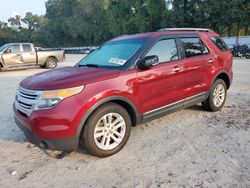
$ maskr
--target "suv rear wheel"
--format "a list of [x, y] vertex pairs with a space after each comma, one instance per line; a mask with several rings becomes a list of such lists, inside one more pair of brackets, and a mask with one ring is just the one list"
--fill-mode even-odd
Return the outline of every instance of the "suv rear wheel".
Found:
[[88, 151], [93, 155], [100, 157], [107, 157], [112, 155], [120, 151], [124, 147], [127, 142], [130, 135], [131, 129], [131, 120], [129, 115], [127, 111], [121, 106], [115, 103], [107, 103], [96, 110], [91, 116], [88, 120], [85, 126], [83, 134], [83, 139], [80, 140], [82, 146], [84, 143]]
[[213, 111], [212, 112], [218, 111], [222, 108], [225, 103], [227, 95], [227, 88], [225, 82], [221, 79], [217, 79], [214, 83], [211, 90], [210, 94], [207, 100], [202, 103], [203, 108], [209, 111]]

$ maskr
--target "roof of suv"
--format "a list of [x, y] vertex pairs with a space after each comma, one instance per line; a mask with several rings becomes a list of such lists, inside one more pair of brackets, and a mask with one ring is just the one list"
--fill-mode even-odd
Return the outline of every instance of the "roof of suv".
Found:
[[151, 32], [135, 34], [131, 35], [123, 35], [115, 38], [110, 41], [112, 41], [128, 39], [143, 38], [153, 38], [161, 35], [168, 34], [192, 34], [194, 33], [199, 34], [214, 35], [218, 35], [218, 34], [214, 32], [214, 31], [210, 29], [200, 28], [164, 28], [155, 32]]

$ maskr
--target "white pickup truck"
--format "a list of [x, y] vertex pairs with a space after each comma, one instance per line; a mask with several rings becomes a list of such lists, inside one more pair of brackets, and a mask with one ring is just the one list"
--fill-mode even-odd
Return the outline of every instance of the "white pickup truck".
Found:
[[58, 62], [63, 61], [65, 58], [65, 52], [60, 50], [56, 51], [37, 51], [32, 43], [9, 43], [0, 47], [0, 71], [3, 69], [13, 68], [23, 66], [27, 67], [30, 66], [38, 65], [43, 68], [45, 68], [52, 69], [56, 67]]

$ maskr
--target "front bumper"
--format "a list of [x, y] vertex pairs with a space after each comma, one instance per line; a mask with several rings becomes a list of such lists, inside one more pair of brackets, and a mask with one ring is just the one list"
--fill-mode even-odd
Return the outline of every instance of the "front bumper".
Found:
[[65, 151], [69, 151], [76, 150], [78, 146], [78, 136], [64, 138], [56, 139], [45, 139], [37, 137], [28, 126], [27, 124], [24, 124], [22, 120], [17, 117], [20, 116], [16, 113], [20, 113], [16, 111], [14, 117], [16, 123], [18, 127], [22, 130], [26, 137], [28, 141], [29, 142], [43, 149], [48, 149]]

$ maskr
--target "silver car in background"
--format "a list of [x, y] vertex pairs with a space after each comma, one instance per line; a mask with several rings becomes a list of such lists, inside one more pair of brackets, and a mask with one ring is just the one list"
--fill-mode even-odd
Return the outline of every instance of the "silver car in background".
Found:
[[57, 63], [63, 61], [65, 58], [65, 52], [61, 50], [49, 51], [37, 51], [32, 43], [9, 43], [0, 47], [0, 70], [5, 69], [19, 67], [26, 67], [31, 66], [38, 65], [43, 68], [54, 69], [57, 65]]

